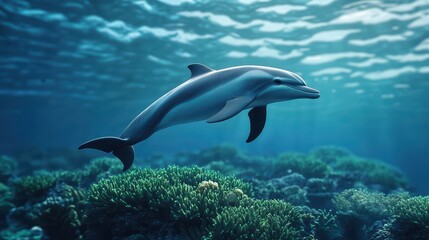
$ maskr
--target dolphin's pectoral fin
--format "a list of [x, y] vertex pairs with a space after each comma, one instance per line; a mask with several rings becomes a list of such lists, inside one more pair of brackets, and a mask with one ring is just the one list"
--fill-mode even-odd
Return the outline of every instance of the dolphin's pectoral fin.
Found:
[[226, 102], [226, 105], [218, 112], [207, 120], [208, 123], [213, 123], [223, 121], [228, 119], [236, 115], [247, 107], [254, 99], [254, 97], [246, 96], [242, 96], [230, 100]]
[[191, 72], [191, 78], [214, 71], [214, 70], [202, 64], [192, 64], [188, 66], [188, 67]]
[[266, 106], [258, 106], [260, 107], [255, 107], [251, 110], [250, 110], [248, 114], [250, 122], [251, 129], [248, 137], [245, 143], [249, 143], [256, 139], [260, 134], [263, 130], [265, 125], [266, 119]]

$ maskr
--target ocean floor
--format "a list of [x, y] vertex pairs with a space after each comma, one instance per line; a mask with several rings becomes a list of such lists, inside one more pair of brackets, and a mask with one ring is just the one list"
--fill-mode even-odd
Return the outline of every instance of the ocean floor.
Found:
[[[356, 156], [344, 149], [331, 146], [318, 148], [308, 153], [284, 153], [274, 157], [248, 155], [230, 145], [222, 145], [196, 152], [183, 152], [173, 156], [155, 155], [136, 162], [141, 164], [123, 173], [121, 161], [113, 158], [100, 158], [89, 160], [88, 156], [78, 156], [66, 151], [50, 155], [24, 154], [13, 157], [0, 156], [0, 239], [125, 239], [129, 240], [146, 239], [254, 239], [262, 240], [281, 239], [369, 239], [373, 240], [414, 239], [429, 239], [429, 196], [414, 196], [404, 175], [395, 167], [379, 161]], [[25, 164], [45, 161], [46, 165]], [[31, 161], [37, 157], [43, 161]], [[75, 170], [53, 170], [61, 168]]]

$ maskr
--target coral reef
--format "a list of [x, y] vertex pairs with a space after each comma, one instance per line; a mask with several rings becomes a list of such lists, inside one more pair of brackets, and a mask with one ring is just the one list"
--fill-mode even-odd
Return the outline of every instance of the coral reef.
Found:
[[334, 146], [324, 146], [315, 149], [311, 151], [311, 155], [329, 164], [336, 162], [338, 158], [348, 157], [353, 155], [350, 152], [345, 149]]
[[84, 191], [64, 184], [59, 184], [49, 192], [48, 197], [41, 202], [32, 205], [28, 204], [16, 208], [10, 217], [20, 221], [28, 226], [40, 226], [47, 235], [55, 239], [77, 239], [80, 235], [82, 231], [82, 223], [84, 216], [84, 200], [85, 196]]
[[17, 165], [15, 161], [11, 158], [7, 156], [3, 155], [0, 155], [0, 183], [7, 183], [10, 178], [17, 172]]
[[392, 206], [394, 207], [391, 210], [393, 218], [391, 229], [392, 234], [397, 238], [394, 239], [410, 239], [410, 235], [415, 239], [429, 239], [429, 196], [422, 197], [421, 195], [416, 197], [406, 198], [402, 199]]
[[2, 183], [0, 183], [0, 228], [4, 226], [5, 226], [6, 222], [5, 219], [11, 209], [15, 207], [16, 206], [12, 203], [13, 197], [13, 195], [11, 189], [7, 186]]
[[303, 237], [302, 229], [303, 225], [300, 212], [290, 204], [282, 201], [274, 200], [261, 201], [260, 199], [255, 201], [250, 201], [242, 206], [226, 208], [215, 218], [207, 239], [215, 240], [220, 239], [238, 239], [240, 240], [249, 239], [271, 240], [269, 239], [287, 240], [298, 239]]
[[286, 175], [289, 173], [296, 172], [301, 174], [306, 177], [324, 177], [328, 172], [328, 167], [326, 163], [319, 159], [313, 156], [300, 153], [287, 153], [282, 155], [274, 161], [273, 177], [277, 177]]
[[19, 171], [23, 174], [30, 174], [36, 171], [44, 170], [53, 171], [57, 169], [78, 169], [89, 162], [89, 161], [95, 157], [81, 151], [76, 151], [75, 148], [58, 148], [46, 150], [42, 150], [34, 147], [27, 148], [21, 148], [21, 150], [15, 154], [13, 158], [19, 166]]
[[13, 182], [14, 196], [14, 201], [18, 204], [22, 204], [28, 201], [36, 201], [44, 195], [46, 195], [50, 188], [54, 187], [56, 180], [54, 174], [49, 173], [45, 172], [46, 173], [39, 173], [32, 176], [28, 176], [20, 178]]
[[337, 195], [333, 200], [334, 205], [339, 215], [343, 218], [343, 222], [347, 223], [354, 219], [354, 228], [345, 233], [347, 235], [356, 234], [356, 229], [362, 229], [369, 228], [364, 232], [358, 234], [365, 235], [367, 239], [429, 239], [429, 197], [422, 197], [420, 196], [412, 197], [407, 193], [399, 193], [387, 194], [371, 192], [360, 189], [349, 189]]
[[333, 164], [333, 168], [338, 171], [355, 172], [361, 174], [361, 181], [368, 185], [376, 184], [383, 188], [381, 190], [387, 191], [398, 188], [403, 188], [407, 186], [407, 181], [399, 170], [391, 166], [376, 160], [369, 160], [356, 157], [352, 156], [338, 158]]
[[389, 217], [395, 204], [404, 199], [408, 199], [409, 195], [406, 193], [398, 193], [386, 195], [386, 194], [375, 192], [370, 192], [366, 190], [362, 189], [349, 189], [337, 195], [333, 199], [333, 204], [336, 210], [342, 212], [346, 212], [350, 211], [358, 217], [370, 222], [383, 219]]
[[415, 196], [406, 191], [409, 187], [403, 174], [397, 169], [385, 163], [355, 156], [347, 150], [331, 146], [318, 148], [308, 153], [286, 153], [273, 157], [248, 156], [230, 145], [221, 145], [198, 152], [180, 153], [172, 157], [159, 155], [149, 157], [144, 161], [149, 167], [144, 168], [134, 167], [126, 172], [122, 172], [122, 165], [117, 159], [109, 158], [94, 159], [84, 166], [75, 170], [36, 171], [29, 175], [17, 175], [33, 171], [20, 171], [13, 159], [5, 156], [0, 157], [0, 164], [5, 166], [0, 173], [0, 239], [200, 239], [313, 239], [328, 240], [351, 239], [429, 239], [429, 197]]
[[[165, 169], [138, 169], [104, 179], [90, 187], [88, 193], [89, 210], [92, 216], [97, 216], [97, 219], [88, 219], [98, 224], [100, 221], [100, 217], [106, 221], [104, 225], [114, 224], [110, 221], [115, 216], [126, 214], [137, 214], [143, 216], [161, 217], [159, 221], [167, 219], [174, 226], [183, 231], [190, 231], [197, 228], [201, 233], [206, 226], [231, 200], [226, 197], [230, 191], [241, 191], [245, 195], [251, 195], [251, 186], [233, 177], [225, 177], [216, 172], [196, 167], [179, 167], [173, 166]], [[103, 231], [100, 235], [111, 237], [113, 233]]]

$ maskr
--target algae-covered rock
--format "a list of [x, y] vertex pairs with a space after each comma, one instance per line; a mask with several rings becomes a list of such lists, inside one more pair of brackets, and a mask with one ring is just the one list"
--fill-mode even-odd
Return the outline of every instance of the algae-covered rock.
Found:
[[225, 196], [225, 200], [227, 204], [227, 205], [232, 206], [238, 206], [243, 198], [247, 198], [248, 197], [241, 189], [237, 188], [236, 189], [229, 191]]
[[84, 202], [85, 195], [83, 190], [79, 189], [63, 184], [56, 187], [55, 191], [53, 191], [47, 199], [40, 203], [36, 204], [30, 209], [27, 212], [31, 224], [39, 226], [43, 228], [47, 235], [51, 236], [52, 238], [70, 239], [77, 239], [81, 236], [82, 230], [82, 223], [84, 216]]
[[302, 188], [306, 185], [306, 180], [301, 174], [294, 173], [278, 178], [274, 178], [266, 181], [262, 180], [252, 179], [252, 181], [254, 188], [255, 196], [260, 199], [275, 199], [284, 200], [289, 202], [295, 205], [302, 205], [308, 202], [307, 196], [307, 192]]
[[308, 206], [316, 208], [329, 208], [331, 203], [332, 197], [334, 196], [335, 192], [339, 190], [335, 180], [330, 177], [326, 178], [312, 178], [308, 179], [304, 188], [307, 193], [306, 195], [309, 202]]
[[82, 222], [85, 215], [84, 210], [85, 196], [84, 191], [65, 184], [58, 184], [46, 194], [46, 198], [37, 202], [29, 201], [25, 205], [17, 206], [11, 214], [9, 218], [17, 224], [25, 226], [40, 226], [45, 234], [54, 239], [79, 239], [82, 232]]

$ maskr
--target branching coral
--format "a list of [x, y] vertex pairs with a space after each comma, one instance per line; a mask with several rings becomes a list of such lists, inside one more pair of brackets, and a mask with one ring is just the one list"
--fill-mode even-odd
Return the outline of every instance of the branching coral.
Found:
[[274, 163], [274, 168], [273, 173], [274, 177], [278, 177], [286, 175], [291, 172], [296, 172], [301, 174], [307, 177], [321, 177], [325, 176], [328, 171], [328, 166], [322, 161], [312, 156], [299, 153], [288, 153], [280, 156]]
[[121, 162], [116, 159], [112, 158], [98, 158], [93, 160], [89, 163], [90, 164], [85, 165], [83, 175], [88, 178], [90, 178], [91, 182], [97, 180], [100, 174], [105, 174], [106, 172], [110, 174], [116, 174], [122, 172], [123, 167]]
[[265, 240], [276, 239], [280, 240], [285, 239], [299, 239], [301, 235], [302, 222], [301, 217], [301, 213], [294, 207], [290, 204], [283, 201], [273, 200], [264, 201], [258, 200], [254, 201], [250, 200], [242, 206], [225, 208], [214, 220], [214, 222], [210, 229], [207, 239], [211, 239], [215, 240], [220, 239], [238, 239], [236, 240], [253, 239]]
[[225, 195], [231, 191], [241, 189], [244, 193], [249, 195], [251, 191], [250, 185], [243, 182], [233, 177], [225, 177], [216, 172], [196, 167], [177, 167], [173, 166], [165, 169], [138, 169], [104, 179], [93, 185], [89, 188], [88, 197], [91, 215], [96, 216], [103, 219], [126, 212], [145, 212], [142, 214], [150, 214], [154, 212], [163, 213], [167, 212], [167, 216], [158, 213], [159, 216], [171, 219], [181, 226], [195, 227], [199, 228], [209, 223], [224, 207], [228, 205]]
[[346, 212], [351, 211], [359, 217], [366, 220], [371, 221], [379, 220], [390, 216], [391, 211], [394, 207], [397, 202], [401, 200], [409, 198], [409, 195], [405, 193], [391, 194], [388, 195], [381, 193], [370, 192], [366, 190], [360, 189], [351, 189], [343, 191], [342, 193], [336, 195], [333, 200], [333, 204], [337, 211]]
[[395, 239], [412, 239], [409, 237], [413, 237], [413, 239], [429, 239], [429, 197], [427, 196], [423, 197], [419, 196], [400, 200], [396, 203], [391, 211], [394, 219], [392, 232], [398, 237]]
[[50, 188], [54, 187], [57, 183], [65, 183], [72, 186], [79, 187], [83, 185], [88, 185], [99, 178], [101, 174], [110, 173], [106, 175], [118, 173], [122, 170], [120, 162], [115, 159], [109, 158], [100, 158], [92, 161], [81, 170], [69, 171], [42, 172], [20, 178], [13, 182], [13, 187], [15, 195], [15, 200], [18, 204], [22, 204], [29, 200], [33, 200], [42, 196], [48, 192]]
[[331, 211], [325, 210], [321, 210], [314, 214], [314, 234], [317, 240], [318, 239], [332, 239], [338, 236], [339, 235], [338, 230], [338, 223], [335, 213], [334, 215]]
[[396, 239], [429, 239], [429, 197], [410, 197], [407, 193], [392, 194], [372, 193], [365, 190], [359, 190], [351, 189], [345, 191], [334, 198], [333, 202], [338, 211], [344, 212], [351, 211], [360, 218], [365, 220], [367, 224], [371, 224], [376, 220], [389, 220], [389, 223], [382, 227], [373, 237], [380, 235], [380, 234], [392, 236]]
[[14, 196], [14, 201], [18, 204], [22, 204], [28, 201], [32, 201], [36, 200], [46, 194], [51, 187], [55, 186], [56, 182], [56, 178], [53, 174], [49, 173], [41, 173], [30, 176], [23, 177], [13, 182]]
[[335, 170], [354, 172], [358, 172], [365, 176], [363, 181], [368, 184], [379, 184], [389, 188], [390, 189], [402, 188], [407, 186], [407, 182], [402, 173], [397, 169], [389, 165], [379, 161], [373, 160], [364, 159], [352, 156], [337, 159], [336, 163], [332, 165]]
[[[96, 159], [80, 170], [39, 173], [15, 180], [10, 188], [0, 184], [0, 222], [5, 220], [5, 213], [11, 221], [19, 218], [18, 230], [40, 225], [46, 237], [64, 239], [63, 234], [70, 239], [177, 239], [339, 239], [340, 230], [347, 235], [356, 233], [358, 237], [363, 235], [363, 225], [370, 226], [376, 221], [386, 223], [383, 228], [375, 227], [366, 236], [381, 237], [388, 233], [398, 239], [405, 235], [414, 236], [412, 231], [419, 231], [426, 238], [428, 229], [428, 199], [421, 197], [412, 198], [406, 194], [385, 194], [353, 189], [337, 194], [331, 204], [331, 199], [336, 193], [352, 186], [358, 186], [389, 191], [404, 186], [405, 182], [400, 172], [385, 164], [355, 157], [343, 150], [334, 148], [317, 149], [310, 154], [288, 153], [268, 161], [249, 164], [251, 160], [233, 148], [223, 146], [183, 156], [194, 161], [201, 159], [211, 168], [242, 176], [254, 185], [257, 198], [283, 200], [254, 200], [251, 185], [235, 177], [227, 177], [218, 172], [198, 167], [179, 167], [173, 166], [161, 169], [143, 169], [135, 168], [123, 173], [121, 163], [116, 159], [104, 158]], [[295, 207], [290, 204], [324, 208], [333, 206], [335, 215], [329, 211], [310, 209], [304, 213], [304, 207]], [[325, 204], [313, 205], [323, 199]]]
[[311, 155], [327, 163], [333, 163], [337, 161], [337, 159], [344, 157], [351, 156], [351, 153], [346, 150], [345, 149], [333, 146], [326, 146], [324, 147], [320, 147], [315, 149], [311, 151]]

